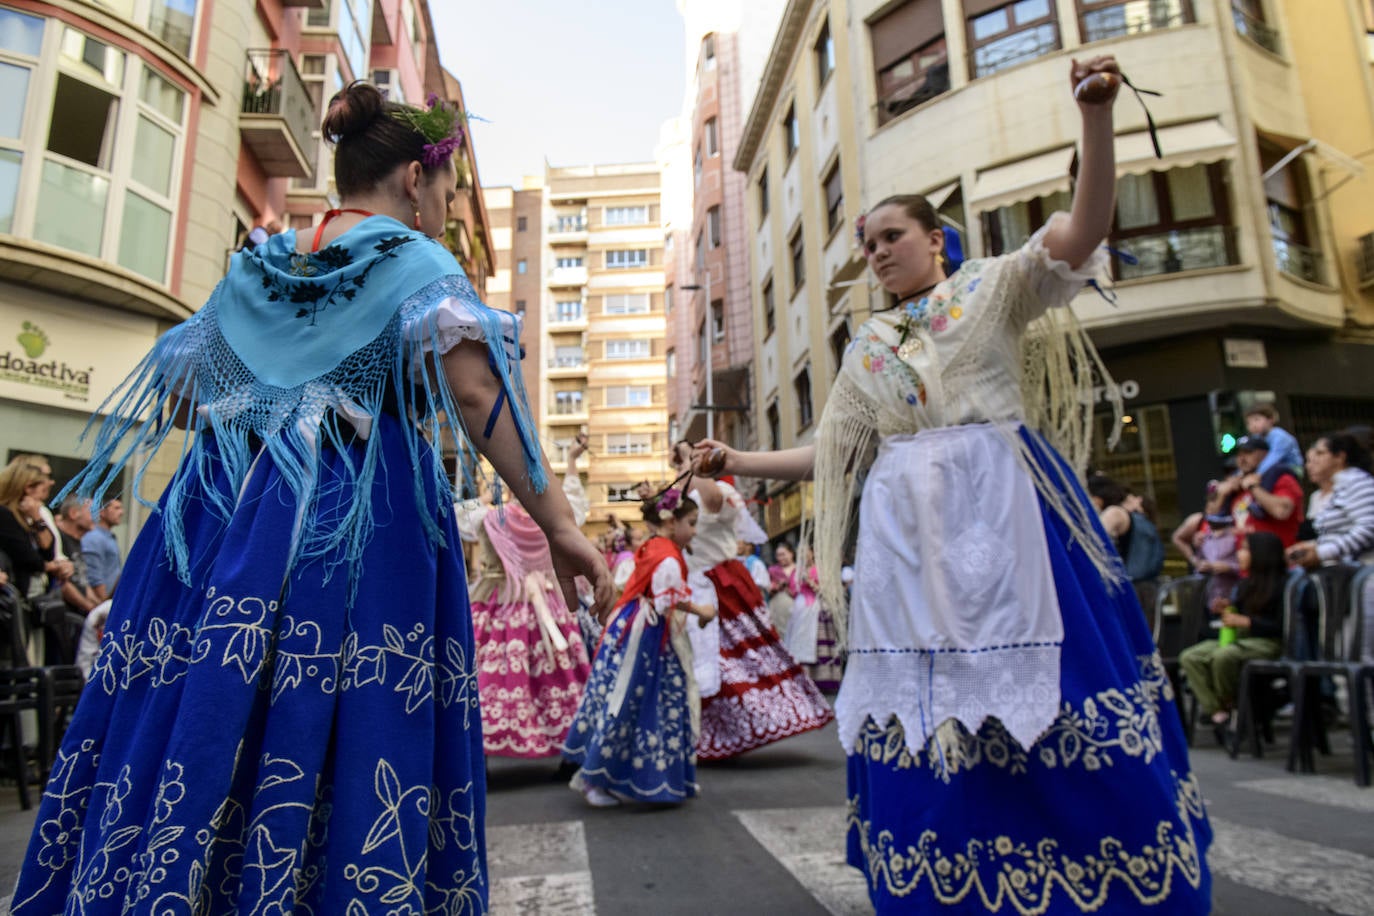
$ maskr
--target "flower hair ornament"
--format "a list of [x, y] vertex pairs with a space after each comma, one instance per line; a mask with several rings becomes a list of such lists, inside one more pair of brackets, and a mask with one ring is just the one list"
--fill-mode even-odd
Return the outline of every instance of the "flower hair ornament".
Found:
[[688, 490], [693, 472], [689, 469], [657, 493], [649, 498], [656, 516], [660, 522], [666, 522], [673, 519], [675, 510], [681, 505], [683, 497]]
[[468, 117], [456, 107], [449, 104], [431, 92], [427, 98], [427, 109], [408, 107], [394, 115], [399, 119], [404, 120], [428, 141], [424, 146], [422, 162], [425, 168], [436, 168], [449, 160], [457, 149], [461, 147], [465, 136], [464, 124]]

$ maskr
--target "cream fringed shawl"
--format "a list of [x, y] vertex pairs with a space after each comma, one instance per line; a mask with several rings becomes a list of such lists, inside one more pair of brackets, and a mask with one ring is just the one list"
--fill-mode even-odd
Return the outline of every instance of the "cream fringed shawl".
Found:
[[[819, 571], [821, 603], [832, 612], [841, 646], [847, 644], [848, 608], [840, 571], [864, 477], [883, 438], [949, 426], [991, 421], [1003, 434], [1043, 500], [1056, 511], [1107, 582], [1123, 582], [1123, 571], [1111, 548], [1098, 536], [1092, 507], [1066, 493], [1072, 491], [1058, 466], [1038, 461], [1019, 432], [1021, 424], [1041, 434], [1081, 479], [1089, 457], [1095, 388], [1108, 392], [1119, 430], [1120, 399], [1098, 354], [1067, 304], [1088, 280], [1106, 276], [1106, 252], [1100, 249], [1078, 271], [1050, 258], [1043, 244], [1044, 228], [1019, 251], [998, 258], [968, 262], [929, 295], [908, 339], [920, 342], [901, 347], [902, 308], [873, 316], [860, 330], [845, 357], [823, 413], [816, 438], [813, 539]], [[889, 506], [889, 512], [923, 511], [917, 506]]]

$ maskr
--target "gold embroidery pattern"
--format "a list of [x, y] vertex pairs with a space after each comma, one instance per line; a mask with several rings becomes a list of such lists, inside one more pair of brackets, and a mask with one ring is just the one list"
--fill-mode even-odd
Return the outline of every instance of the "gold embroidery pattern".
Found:
[[[1173, 690], [1158, 653], [1138, 657], [1141, 673], [1140, 680], [1125, 689], [1112, 687], [1085, 699], [1078, 709], [1066, 701], [1058, 717], [1033, 749], [1037, 761], [1049, 769], [1080, 765], [1089, 772], [1116, 765], [1118, 757], [1139, 759], [1147, 765], [1164, 749], [1160, 713], [1162, 701], [1173, 701]], [[975, 735], [954, 720], [940, 725], [926, 750], [913, 753], [906, 746], [905, 733], [896, 718], [881, 726], [869, 719], [861, 732], [854, 752], [872, 763], [902, 770], [928, 768], [947, 785], [956, 774], [984, 764], [1001, 768], [1013, 775], [1025, 774], [1031, 762], [1029, 755], [996, 719], [988, 719]]]
[[875, 891], [880, 885], [893, 896], [906, 897], [928, 881], [930, 895], [941, 905], [959, 904], [976, 892], [983, 907], [990, 912], [1014, 912], [1020, 916], [1037, 916], [1046, 912], [1060, 891], [1082, 912], [1095, 912], [1106, 905], [1114, 884], [1119, 884], [1142, 904], [1153, 905], [1168, 899], [1178, 879], [1194, 889], [1200, 888], [1204, 873], [1201, 847], [1193, 825], [1206, 821], [1201, 793], [1193, 776], [1181, 781], [1175, 772], [1177, 818], [1158, 822], [1154, 841], [1133, 852], [1115, 837], [1102, 837], [1096, 850], [1075, 858], [1060, 852], [1057, 840], [1046, 836], [1032, 845], [1006, 836], [967, 839], [962, 850], [950, 852], [935, 830], [923, 830], [916, 844], [901, 849], [891, 832], [883, 829], [874, 837], [872, 823], [859, 818], [857, 797], [849, 800], [849, 828], [857, 832], [869, 880]]

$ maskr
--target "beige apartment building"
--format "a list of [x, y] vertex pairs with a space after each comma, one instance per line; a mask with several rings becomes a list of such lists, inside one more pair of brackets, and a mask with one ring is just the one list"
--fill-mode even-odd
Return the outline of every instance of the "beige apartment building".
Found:
[[589, 433], [591, 457], [583, 462], [592, 510], [588, 531], [604, 530], [608, 512], [630, 521], [640, 519], [634, 485], [641, 480], [660, 481], [667, 476], [666, 354], [664, 296], [664, 251], [658, 163], [549, 168], [544, 178], [541, 258], [524, 266], [542, 279], [542, 300], [527, 307], [541, 310], [537, 352], [541, 355], [540, 428], [556, 472], [566, 470], [566, 447], [582, 429]]
[[483, 193], [490, 223], [492, 257], [496, 266], [486, 285], [484, 301], [492, 307], [515, 313], [523, 321], [521, 343], [525, 351], [522, 372], [534, 417], [539, 418], [543, 409], [542, 388], [542, 371], [544, 334], [543, 281], [541, 274], [543, 243], [543, 181], [538, 178], [527, 178], [520, 188], [501, 186], [484, 188]]
[[[736, 165], [752, 179], [750, 222], [756, 229], [754, 295], [760, 326], [760, 406], [778, 403], [781, 446], [806, 440], [807, 420], [819, 414], [849, 325], [887, 298], [868, 278], [852, 241], [852, 219], [863, 205], [904, 190], [925, 193], [962, 233], [970, 257], [1012, 251], [1070, 198], [1068, 170], [1080, 125], [1066, 81], [1070, 58], [1112, 52], [1135, 83], [1165, 93], [1148, 101], [1158, 126], [1162, 158], [1154, 157], [1141, 108], [1128, 95], [1117, 102], [1118, 202], [1110, 244], [1135, 259], [1114, 261], [1115, 304], [1087, 290], [1075, 301], [1127, 403], [1121, 447], [1109, 453], [1104, 446], [1112, 421], [1104, 411], [1098, 418], [1095, 464], [1156, 501], [1166, 526], [1200, 504], [1206, 480], [1218, 475], [1249, 403], [1272, 399], [1304, 445], [1323, 430], [1374, 419], [1374, 179], [1369, 173], [1374, 127], [1369, 4], [1364, 0], [914, 0], [841, 4], [795, 0], [788, 5]], [[821, 48], [826, 37], [835, 43], [835, 73], [826, 80]], [[831, 154], [842, 164], [838, 186], [827, 181]]]

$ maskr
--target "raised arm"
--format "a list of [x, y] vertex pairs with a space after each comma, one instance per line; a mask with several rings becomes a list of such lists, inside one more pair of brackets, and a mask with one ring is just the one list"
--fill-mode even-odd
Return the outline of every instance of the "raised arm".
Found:
[[[442, 359], [443, 372], [457, 402], [466, 429], [473, 432], [473, 443], [491, 463], [497, 474], [546, 535], [557, 575], [568, 607], [576, 608], [578, 604], [575, 576], [582, 575], [593, 585], [595, 597], [592, 613], [599, 618], [609, 614], [614, 597], [611, 575], [603, 558], [575, 523], [573, 511], [561, 487], [550, 485], [541, 493], [536, 493], [528, 480], [522, 447], [509, 404], [504, 406], [489, 438], [480, 435], [501, 392], [501, 382], [488, 367], [488, 350], [483, 342], [467, 340], [450, 349]], [[557, 480], [541, 452], [541, 459], [550, 482]]]
[[778, 480], [811, 480], [814, 471], [815, 457], [815, 446], [811, 445], [779, 451], [761, 451], [745, 452], [736, 450], [716, 440], [705, 439], [695, 444], [698, 462], [705, 455], [715, 449], [720, 449], [725, 457], [725, 464], [714, 473]]
[[[1119, 85], [1103, 101], [1095, 103], [1079, 102], [1083, 128], [1076, 187], [1069, 219], [1054, 222], [1043, 239], [1051, 258], [1066, 262], [1073, 268], [1080, 267], [1109, 234], [1113, 220], [1116, 179], [1114, 151], [1113, 107]], [[1075, 86], [1092, 73], [1120, 74], [1114, 56], [1098, 56], [1082, 63], [1074, 60], [1071, 67], [1071, 85]]]

